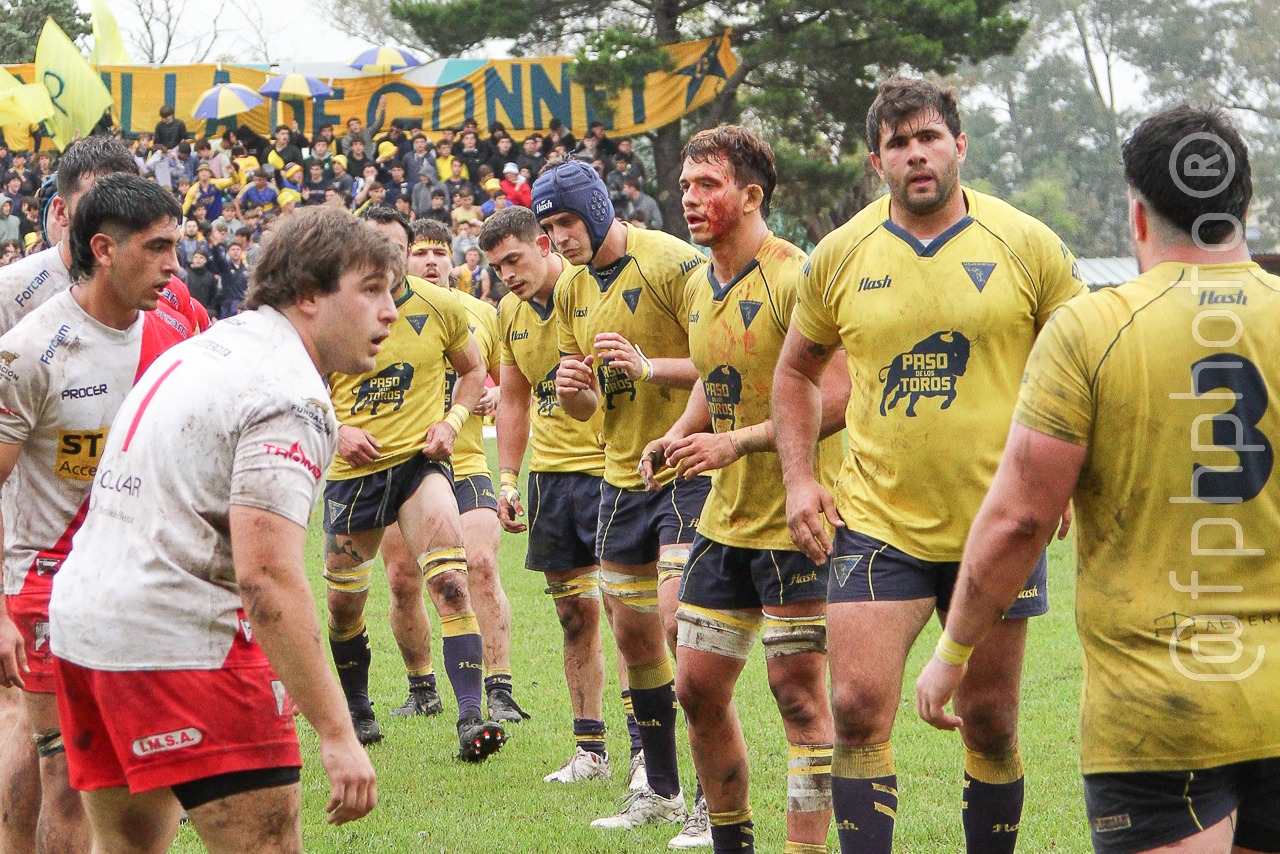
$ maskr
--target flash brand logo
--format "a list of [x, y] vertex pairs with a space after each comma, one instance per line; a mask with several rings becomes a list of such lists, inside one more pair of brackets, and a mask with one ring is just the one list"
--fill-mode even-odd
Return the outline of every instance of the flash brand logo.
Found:
[[535, 206], [535, 214], [540, 215], [550, 211], [554, 206], [554, 202], [550, 199], [542, 199]]
[[192, 747], [202, 742], [203, 734], [199, 729], [191, 727], [160, 734], [138, 738], [132, 744], [132, 752], [139, 757], [145, 757], [158, 753]]
[[481, 670], [483, 669], [483, 664], [479, 662], [461, 661], [458, 665], [459, 669], [467, 668]]
[[263, 443], [263, 447], [269, 455], [280, 456], [300, 465], [310, 473], [317, 481], [321, 478], [322, 472], [319, 466], [308, 458], [297, 441], [287, 448], [269, 443]]

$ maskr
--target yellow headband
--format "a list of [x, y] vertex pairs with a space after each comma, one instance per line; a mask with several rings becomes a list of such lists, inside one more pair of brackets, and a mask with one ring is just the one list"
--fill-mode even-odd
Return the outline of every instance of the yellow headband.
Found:
[[410, 253], [420, 248], [441, 247], [447, 249], [449, 248], [448, 244], [438, 241], [421, 240], [414, 243], [410, 246]]

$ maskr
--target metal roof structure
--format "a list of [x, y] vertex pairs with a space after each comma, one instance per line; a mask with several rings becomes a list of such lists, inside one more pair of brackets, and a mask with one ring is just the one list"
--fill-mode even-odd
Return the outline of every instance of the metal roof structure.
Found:
[[1107, 258], [1078, 258], [1077, 263], [1081, 278], [1090, 289], [1118, 286], [1135, 278], [1140, 274], [1136, 259], [1129, 257], [1109, 257]]

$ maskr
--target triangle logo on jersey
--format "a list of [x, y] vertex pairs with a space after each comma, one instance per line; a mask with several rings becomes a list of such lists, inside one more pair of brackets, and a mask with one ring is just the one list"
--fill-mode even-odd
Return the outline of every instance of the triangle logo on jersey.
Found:
[[425, 326], [428, 319], [428, 315], [410, 315], [405, 318], [418, 335], [421, 335], [422, 331]]
[[832, 570], [840, 587], [843, 588], [849, 578], [859, 565], [864, 556], [863, 554], [857, 554], [855, 555], [839, 556], [834, 559], [832, 565]]
[[641, 293], [641, 288], [632, 288], [634, 289], [623, 290], [622, 295], [623, 299], [633, 314], [635, 313]]
[[996, 263], [986, 262], [962, 262], [962, 266], [979, 292], [981, 293], [989, 280], [996, 266]]
[[760, 309], [762, 305], [762, 301], [746, 300], [740, 300], [739, 305], [745, 331], [749, 328]]
[[348, 505], [327, 499], [326, 502], [328, 521], [330, 525], [334, 524], [339, 517], [347, 510]]

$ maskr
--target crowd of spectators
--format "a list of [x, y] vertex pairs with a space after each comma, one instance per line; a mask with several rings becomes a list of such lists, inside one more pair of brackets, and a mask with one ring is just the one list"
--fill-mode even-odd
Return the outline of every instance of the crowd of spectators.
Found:
[[[178, 256], [190, 292], [215, 318], [237, 312], [262, 235], [281, 217], [298, 207], [327, 204], [359, 213], [370, 206], [390, 206], [409, 219], [432, 218], [451, 227], [458, 285], [495, 305], [504, 292], [478, 246], [479, 227], [488, 216], [509, 205], [531, 206], [531, 183], [548, 162], [574, 158], [591, 164], [605, 181], [618, 216], [640, 227], [661, 228], [664, 224], [656, 201], [645, 193], [645, 170], [629, 139], [610, 139], [603, 124], [594, 121], [581, 141], [554, 119], [546, 134], [530, 133], [517, 142], [500, 122], [493, 122], [484, 137], [473, 119], [432, 136], [399, 117], [386, 123], [386, 97], [379, 102], [374, 125], [366, 127], [359, 118], [349, 118], [342, 134], [332, 125], [321, 125], [311, 140], [295, 124], [278, 126], [269, 140], [243, 127], [212, 138], [195, 138], [169, 105], [162, 108], [153, 133], [142, 132], [129, 141], [141, 174], [170, 189], [182, 203], [184, 217]], [[0, 136], [0, 266], [42, 248], [41, 212], [53, 191], [56, 153], [11, 151]], [[95, 132], [112, 133], [106, 116]]]

